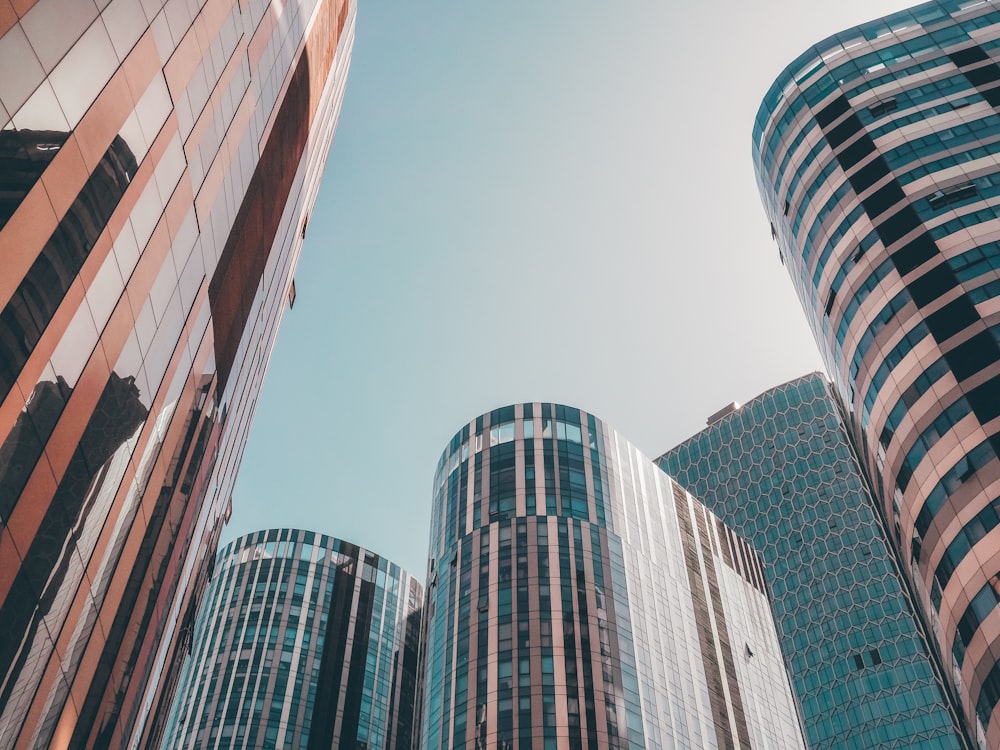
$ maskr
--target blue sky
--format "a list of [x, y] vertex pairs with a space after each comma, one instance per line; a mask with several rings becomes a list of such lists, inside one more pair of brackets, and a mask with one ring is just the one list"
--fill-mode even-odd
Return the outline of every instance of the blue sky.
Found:
[[234, 514], [222, 542], [263, 527], [296, 526], [342, 537], [389, 557], [422, 578], [425, 572], [432, 475], [445, 444], [467, 421], [498, 406], [520, 401], [553, 400], [586, 409], [612, 424], [652, 457], [701, 430], [707, 416], [729, 401], [745, 401], [772, 386], [823, 366], [778, 255], [757, 195], [750, 156], [751, 127], [760, 100], [779, 70], [811, 44], [844, 28], [908, 6], [905, 2], [845, 0], [823, 3], [786, 0], [705, 2], [553, 0], [529, 4], [360, 0], [353, 58], [341, 117], [296, 278], [297, 306], [285, 315], [234, 494]]

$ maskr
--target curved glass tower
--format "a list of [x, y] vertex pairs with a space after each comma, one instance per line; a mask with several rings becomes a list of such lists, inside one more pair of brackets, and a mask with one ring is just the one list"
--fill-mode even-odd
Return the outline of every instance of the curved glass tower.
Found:
[[814, 373], [769, 390], [709, 424], [707, 428], [662, 456], [657, 462], [751, 544], [765, 562], [764, 574], [773, 598], [773, 609], [793, 688], [800, 704], [807, 740], [811, 750], [869, 748], [968, 748], [922, 628], [855, 456], [835, 398], [823, 374]]
[[781, 73], [762, 103], [754, 128], [753, 149], [759, 185], [778, 246], [837, 387], [849, 411], [852, 429], [896, 543], [970, 723], [984, 746], [1000, 747], [1000, 464], [1000, 119], [1000, 10], [995, 2], [953, 0], [933, 2], [842, 32], [808, 50]]
[[277, 529], [253, 533], [235, 540], [218, 553], [215, 573], [195, 623], [191, 658], [185, 663], [167, 723], [162, 748], [367, 748], [371, 750], [411, 750], [422, 588], [418, 582], [394, 563], [347, 542], [302, 530]]
[[441, 457], [435, 479], [422, 653], [423, 713], [420, 746], [426, 750], [455, 747], [524, 749], [696, 747], [804, 747], [772, 620], [759, 559], [746, 544], [615, 431], [591, 415], [569, 407], [536, 403], [505, 407], [479, 417], [457, 433]]

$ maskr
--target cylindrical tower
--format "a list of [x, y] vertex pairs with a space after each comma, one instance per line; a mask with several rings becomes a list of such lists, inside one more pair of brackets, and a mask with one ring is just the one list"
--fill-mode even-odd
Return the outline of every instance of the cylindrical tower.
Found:
[[585, 412], [559, 405], [534, 403], [505, 407], [479, 417], [457, 433], [442, 456], [435, 477], [421, 669], [423, 682], [421, 748], [627, 748], [686, 746], [801, 748], [803, 744], [768, 605], [759, 560], [749, 547], [615, 431]]
[[393, 563], [353, 544], [308, 531], [276, 529], [253, 533], [233, 541], [218, 554], [214, 575], [196, 620], [191, 657], [185, 664], [165, 731], [163, 748], [319, 748], [342, 747], [394, 750], [411, 750], [422, 588], [414, 578]]
[[775, 238], [831, 374], [850, 413], [854, 436], [883, 508], [891, 536], [917, 590], [941, 654], [983, 746], [1000, 747], [1000, 459], [1000, 86], [1000, 10], [996, 2], [939, 0], [839, 33], [807, 51], [783, 71], [766, 95], [755, 124], [753, 146], [758, 181]]

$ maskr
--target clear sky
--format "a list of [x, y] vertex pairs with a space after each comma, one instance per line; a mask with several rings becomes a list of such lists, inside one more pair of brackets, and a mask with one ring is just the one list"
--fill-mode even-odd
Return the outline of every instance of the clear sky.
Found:
[[760, 100], [779, 71], [810, 45], [842, 29], [911, 5], [887, 0], [722, 0], [665, 0], [504, 2], [359, 0], [356, 40], [341, 118], [296, 278], [296, 308], [285, 315], [234, 495], [234, 514], [222, 542], [263, 527], [295, 526], [335, 535], [385, 555], [424, 578], [432, 479], [439, 455], [455, 432], [484, 411], [519, 401], [556, 401], [586, 409], [611, 424], [652, 457], [701, 430], [706, 417], [729, 401], [741, 401], [823, 365], [776, 249], [756, 190], [750, 153], [752, 123]]

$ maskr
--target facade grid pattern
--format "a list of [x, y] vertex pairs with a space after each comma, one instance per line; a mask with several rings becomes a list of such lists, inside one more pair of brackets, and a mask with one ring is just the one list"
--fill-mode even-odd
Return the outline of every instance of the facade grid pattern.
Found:
[[853, 436], [941, 658], [961, 700], [963, 714], [981, 747], [1000, 747], [1000, 433], [1000, 9], [997, 1], [938, 0], [844, 31], [810, 48], [782, 72], [765, 97], [754, 126], [753, 151], [758, 183], [778, 247], [847, 412]]
[[774, 615], [793, 688], [799, 703], [808, 744], [812, 749], [887, 748], [967, 749], [968, 745], [903, 577], [851, 446], [835, 397], [823, 375], [815, 373], [769, 390], [715, 421], [704, 430], [660, 457], [656, 462], [692, 492], [760, 554], [773, 601]]
[[0, 256], [5, 260], [0, 280], [0, 748], [155, 747], [217, 546], [252, 417], [340, 109], [353, 41], [354, 0], [19, 0], [0, 9]]
[[241, 537], [219, 552], [215, 575], [207, 590], [196, 621], [191, 659], [186, 660], [166, 728], [162, 750], [188, 748], [246, 749], [364, 747], [374, 750], [411, 750], [422, 586], [397, 565], [347, 542], [305, 531], [276, 528]]
[[802, 748], [803, 744], [769, 609], [759, 560], [748, 546], [616, 432], [585, 412], [559, 405], [536, 403], [501, 408], [479, 418], [460, 430], [442, 456], [435, 478], [422, 652], [421, 747], [430, 750], [453, 747], [518, 749], [759, 747]]

